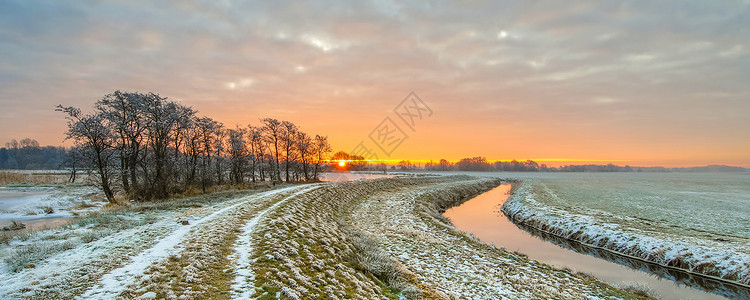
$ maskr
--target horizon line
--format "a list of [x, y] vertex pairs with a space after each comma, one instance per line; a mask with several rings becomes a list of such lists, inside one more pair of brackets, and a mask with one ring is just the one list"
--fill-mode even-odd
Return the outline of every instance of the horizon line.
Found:
[[[544, 162], [558, 162], [558, 164], [547, 166], [550, 167], [562, 167], [568, 165], [584, 165], [587, 163], [605, 162], [612, 163], [617, 166], [625, 166], [645, 168], [652, 168], [656, 167], [669, 168], [689, 168], [696, 167], [719, 166], [741, 167], [742, 168], [750, 169], [750, 167], [741, 164], [711, 163], [698, 163], [682, 164], [666, 163], [663, 165], [656, 164], [632, 165], [629, 164], [619, 165], [615, 163], [630, 162], [638, 162], [634, 160], [614, 160], [592, 159], [566, 159], [558, 158], [556, 159], [501, 159], [495, 160], [487, 159], [487, 163], [502, 162], [509, 162], [515, 160], [519, 162], [523, 162], [530, 160], [539, 163], [540, 165]], [[436, 163], [440, 160], [420, 159], [416, 160], [404, 159], [366, 159], [363, 161], [370, 163], [382, 163], [395, 166], [402, 161], [408, 161], [414, 164], [419, 164], [423, 165], [430, 162]], [[357, 160], [334, 160], [330, 159], [327, 161], [343, 161], [348, 162], [359, 161]], [[461, 160], [451, 160], [445, 159], [453, 165]], [[564, 162], [569, 164], [560, 164]]]

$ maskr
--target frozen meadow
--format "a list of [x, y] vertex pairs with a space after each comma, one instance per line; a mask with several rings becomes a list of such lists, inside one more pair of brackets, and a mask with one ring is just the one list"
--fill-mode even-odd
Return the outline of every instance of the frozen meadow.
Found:
[[640, 296], [614, 288], [593, 278], [552, 267], [484, 243], [457, 229], [440, 213], [498, 185], [500, 179], [463, 176], [409, 176], [301, 185], [282, 185], [270, 190], [236, 190], [119, 207], [107, 207], [100, 211], [80, 216], [64, 226], [17, 236], [0, 245], [0, 298], [45, 299], [152, 299], [156, 298], [177, 299], [219, 298], [302, 299], [325, 297], [331, 299], [394, 299], [409, 298], [456, 299], [460, 297], [510, 299], [541, 298], [592, 299], [632, 299]]
[[747, 285], [750, 281], [750, 202], [750, 173], [558, 173], [554, 174], [541, 174], [535, 178], [526, 178], [501, 209], [516, 222], [565, 238], [632, 256], [661, 265], [678, 268]]

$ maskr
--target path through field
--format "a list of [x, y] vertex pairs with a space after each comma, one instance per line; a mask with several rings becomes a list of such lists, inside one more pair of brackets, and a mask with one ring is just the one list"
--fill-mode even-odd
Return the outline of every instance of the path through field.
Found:
[[233, 268], [236, 275], [232, 288], [233, 292], [233, 298], [242, 299], [248, 299], [254, 292], [254, 274], [251, 268], [252, 266], [250, 256], [252, 249], [252, 236], [258, 224], [265, 215], [270, 211], [276, 208], [286, 201], [318, 187], [310, 187], [301, 190], [277, 202], [270, 207], [259, 213], [244, 225], [241, 233], [234, 245], [234, 254], [232, 257], [234, 261]]
[[[102, 276], [99, 284], [82, 295], [81, 298], [113, 298], [120, 294], [126, 286], [124, 283], [132, 282], [143, 275], [147, 267], [183, 250], [186, 245], [181, 244], [185, 239], [186, 234], [193, 232], [196, 227], [200, 230], [209, 230], [198, 225], [221, 216], [224, 218], [236, 216], [228, 216], [227, 212], [235, 210], [240, 206], [258, 206], [259, 202], [277, 200], [272, 196], [301, 188], [297, 187], [288, 187], [243, 198], [239, 201], [234, 201], [230, 204], [204, 217], [180, 227], [160, 240], [152, 247], [144, 251], [134, 258], [129, 263]], [[278, 206], [282, 201], [278, 201], [271, 206], [261, 211], [249, 222], [253, 226], [244, 228], [249, 234], [262, 216], [268, 211]], [[300, 194], [308, 189], [303, 189]]]
[[[154, 276], [154, 267], [164, 263], [171, 258], [184, 256], [188, 258], [198, 243], [210, 244], [211, 240], [218, 238], [216, 228], [230, 229], [220, 233], [226, 237], [230, 231], [244, 229], [245, 236], [249, 236], [255, 226], [267, 212], [275, 208], [293, 193], [300, 193], [315, 187], [305, 186], [291, 186], [233, 199], [212, 206], [189, 210], [180, 214], [174, 212], [157, 214], [159, 221], [135, 227], [54, 255], [39, 263], [39, 267], [25, 269], [17, 273], [12, 272], [0, 273], [0, 298], [10, 297], [29, 298], [45, 297], [54, 298], [107, 299], [134, 292], [130, 289], [143, 284], [148, 284], [148, 280]], [[182, 225], [182, 221], [186, 221], [186, 225]]]
[[[0, 299], [233, 299], [271, 298], [388, 299], [407, 297], [449, 299], [454, 297], [485, 298], [583, 298], [600, 297], [629, 298], [627, 294], [590, 279], [552, 268], [482, 243], [456, 229], [438, 212], [498, 185], [500, 180], [461, 176], [432, 176], [381, 179], [285, 186], [270, 191], [234, 191], [168, 200], [163, 203], [138, 204], [125, 210], [89, 215], [90, 222], [80, 222], [67, 227], [37, 233], [0, 247], [0, 255], [31, 260], [20, 265], [6, 259], [0, 262]], [[35, 250], [49, 255], [29, 258]]]

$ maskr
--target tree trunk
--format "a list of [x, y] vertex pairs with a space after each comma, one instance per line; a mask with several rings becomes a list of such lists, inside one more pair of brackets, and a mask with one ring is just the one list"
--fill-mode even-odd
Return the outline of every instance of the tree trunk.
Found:
[[105, 196], [109, 203], [113, 204], [117, 204], [112, 190], [109, 181], [106, 171], [106, 167], [104, 159], [101, 155], [102, 155], [102, 150], [95, 147], [94, 150], [96, 152], [97, 164], [97, 168], [99, 172], [102, 189], [105, 194]]

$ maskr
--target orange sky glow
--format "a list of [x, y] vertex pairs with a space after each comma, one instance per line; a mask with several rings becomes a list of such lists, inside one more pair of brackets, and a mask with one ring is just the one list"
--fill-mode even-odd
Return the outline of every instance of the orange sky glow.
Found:
[[[749, 10], [748, 3], [718, 4], [709, 2], [611, 3], [587, 1], [540, 6], [524, 1], [495, 1], [463, 3], [338, 3], [326, 1], [262, 3], [162, 2], [158, 4], [136, 1], [92, 3], [56, 2], [43, 4], [19, 1], [8, 5], [0, 17], [0, 143], [30, 137], [45, 145], [64, 145], [65, 119], [53, 109], [58, 103], [90, 110], [97, 99], [116, 90], [155, 92], [193, 108], [229, 127], [259, 125], [259, 118], [270, 117], [294, 122], [306, 133], [327, 135], [335, 151], [353, 152], [361, 143], [381, 160], [423, 162], [481, 156], [491, 160], [530, 159], [553, 166], [583, 163], [678, 167], [718, 164], [750, 167], [750, 30], [750, 19], [738, 15]], [[370, 136], [387, 117], [407, 136], [395, 147], [381, 147]], [[409, 125], [394, 110], [414, 91], [426, 110]]]

